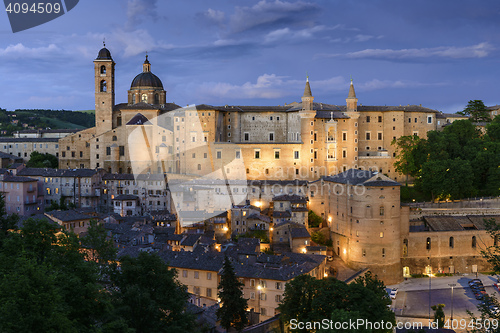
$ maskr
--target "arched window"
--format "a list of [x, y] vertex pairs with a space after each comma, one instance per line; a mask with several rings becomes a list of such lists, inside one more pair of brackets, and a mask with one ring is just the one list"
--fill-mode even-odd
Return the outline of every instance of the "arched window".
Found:
[[143, 102], [147, 102], [147, 94], [142, 94], [141, 97], [141, 101]]
[[159, 95], [157, 94], [155, 94], [154, 99], [154, 104], [159, 104]]
[[384, 212], [384, 207], [382, 206], [380, 206], [379, 213], [380, 211], [380, 216], [384, 216], [385, 210]]
[[132, 104], [135, 104], [136, 102], [136, 97], [134, 93], [132, 96]]
[[429, 250], [431, 249], [431, 239], [429, 236], [426, 241], [426, 249]]
[[117, 136], [113, 136], [112, 139], [112, 141], [117, 141]]
[[107, 90], [107, 82], [104, 80], [103, 79], [100, 83], [100, 92], [106, 92]]
[[472, 236], [472, 248], [476, 248], [477, 243], [476, 240], [476, 236]]
[[449, 246], [450, 248], [454, 248], [454, 237], [450, 237], [449, 240]]
[[106, 66], [104, 65], [102, 65], [100, 69], [100, 74], [106, 74]]
[[382, 257], [385, 257], [385, 248], [382, 248]]

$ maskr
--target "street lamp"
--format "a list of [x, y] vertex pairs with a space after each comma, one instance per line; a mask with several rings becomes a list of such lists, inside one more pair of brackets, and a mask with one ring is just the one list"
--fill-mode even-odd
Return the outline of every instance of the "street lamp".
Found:
[[457, 285], [453, 283], [452, 284], [448, 284], [451, 288], [451, 321], [453, 321], [453, 291], [454, 289], [453, 288]]

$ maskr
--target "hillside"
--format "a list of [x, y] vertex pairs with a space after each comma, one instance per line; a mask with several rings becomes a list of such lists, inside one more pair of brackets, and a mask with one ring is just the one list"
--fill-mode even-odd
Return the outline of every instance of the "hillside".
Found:
[[95, 115], [93, 110], [78, 111], [58, 110], [32, 109], [32, 110], [18, 109], [14, 111], [9, 111], [0, 108], [0, 136], [11, 136], [13, 132], [29, 129], [84, 129], [94, 126], [95, 122]]

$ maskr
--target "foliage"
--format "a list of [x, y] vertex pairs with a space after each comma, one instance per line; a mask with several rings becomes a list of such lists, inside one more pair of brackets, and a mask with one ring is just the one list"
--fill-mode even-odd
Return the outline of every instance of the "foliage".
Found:
[[418, 171], [417, 152], [419, 147], [421, 143], [421, 140], [418, 136], [412, 135], [410, 136], [402, 136], [396, 140], [393, 140], [391, 144], [396, 146], [396, 156], [397, 160], [394, 164], [395, 168], [399, 173], [412, 176], [416, 176]]
[[123, 319], [126, 324], [137, 332], [192, 332], [194, 323], [194, 317], [185, 311], [188, 298], [188, 295], [184, 288], [176, 279], [176, 269], [169, 269], [158, 255], [141, 252], [137, 258], [126, 257], [122, 258], [120, 271], [116, 271], [112, 279], [116, 288], [112, 296], [115, 307], [114, 314]]
[[86, 256], [87, 260], [92, 260], [96, 262], [101, 265], [105, 265], [109, 263], [113, 263], [116, 259], [117, 250], [114, 246], [113, 241], [108, 239], [106, 230], [105, 230], [103, 225], [98, 223], [96, 220], [92, 219], [90, 221], [90, 225], [87, 230], [86, 235], [81, 238], [81, 243], [82, 247], [86, 250]]
[[288, 322], [292, 319], [296, 319], [301, 322], [320, 321], [325, 318], [345, 318], [354, 320], [362, 318], [372, 322], [382, 321], [395, 323], [394, 313], [387, 308], [391, 302], [386, 293], [383, 283], [370, 273], [368, 273], [349, 285], [344, 282], [331, 278], [319, 280], [307, 275], [301, 275], [286, 284], [283, 301], [279, 307], [283, 319]]
[[469, 116], [472, 122], [487, 122], [491, 120], [487, 109], [482, 100], [469, 100], [468, 104], [467, 105], [464, 109], [463, 111], [457, 112], [462, 115]]
[[459, 199], [473, 195], [490, 196], [500, 195], [500, 140], [497, 140], [493, 130], [482, 136], [470, 120], [458, 120], [447, 126], [441, 132], [431, 131], [427, 133], [427, 139], [418, 139], [407, 137], [402, 137], [395, 142], [398, 153], [398, 159], [395, 163], [396, 169], [401, 172], [406, 172], [415, 178], [415, 192], [422, 192], [424, 198], [429, 196], [435, 199]]
[[318, 232], [313, 232], [311, 235], [311, 240], [316, 243], [323, 246], [332, 246], [332, 240], [326, 237], [325, 234], [320, 231], [316, 231]]
[[[363, 319], [359, 312], [355, 310], [353, 311], [347, 311], [343, 309], [334, 309], [332, 313], [330, 318], [332, 323], [341, 323], [346, 323], [355, 322], [359, 319]], [[371, 333], [371, 329], [363, 325], [355, 328], [350, 328], [338, 330], [335, 332], [352, 333]], [[329, 329], [321, 329], [316, 332], [321, 333], [329, 333], [333, 331]]]
[[55, 200], [53, 200], [51, 201], [51, 205], [45, 209], [46, 211], [61, 210], [67, 210], [71, 208], [75, 208], [75, 207], [74, 203], [70, 203], [69, 206], [67, 205], [66, 204], [64, 197], [61, 196], [61, 197], [58, 204]]
[[434, 310], [435, 311], [434, 316], [434, 322], [437, 322], [438, 326], [438, 328], [444, 328], [445, 316], [443, 309], [445, 306], [445, 304], [438, 304], [436, 305], [431, 306], [432, 310]]
[[216, 311], [217, 317], [221, 322], [221, 326], [227, 330], [232, 327], [239, 331], [240, 331], [247, 325], [248, 321], [246, 314], [247, 305], [247, 301], [243, 296], [242, 289], [243, 285], [237, 278], [235, 274], [234, 269], [228, 257], [226, 255], [223, 265], [223, 271], [221, 276], [221, 280], [218, 286], [218, 296], [221, 300], [222, 306]]
[[177, 282], [175, 270], [171, 269], [157, 256], [143, 253], [137, 258], [124, 258], [120, 270], [113, 270], [110, 265], [111, 278], [105, 286], [101, 284], [101, 266], [106, 264], [106, 260], [114, 260], [114, 251], [110, 249], [111, 244], [103, 237], [103, 229], [92, 223], [88, 238], [81, 240], [90, 248], [94, 250], [101, 263], [88, 260], [88, 252], [81, 251], [80, 242], [76, 235], [60, 229], [58, 225], [43, 219], [26, 219], [19, 231], [15, 228], [16, 216], [6, 216], [3, 200], [0, 200], [0, 333], [35, 332], [107, 333], [118, 332], [132, 333], [145, 332], [192, 332], [194, 324], [193, 317], [185, 311], [188, 295], [184, 287]]
[[247, 232], [240, 234], [235, 235], [233, 236], [233, 240], [238, 241], [239, 238], [259, 238], [262, 244], [263, 243], [270, 243], [270, 241], [266, 230], [248, 230]]
[[313, 210], [309, 210], [308, 215], [308, 223], [310, 228], [314, 228], [319, 227], [322, 225], [323, 221], [323, 219], [312, 211]]
[[490, 140], [496, 142], [500, 142], [500, 115], [498, 115], [488, 124], [486, 128], [487, 134]]
[[43, 154], [36, 151], [33, 151], [30, 155], [30, 159], [25, 166], [29, 167], [38, 168], [51, 168], [55, 169], [58, 168], [58, 158], [48, 153]]
[[413, 202], [414, 199], [416, 202], [420, 202], [429, 201], [432, 199], [431, 195], [415, 188], [415, 186], [401, 186], [400, 189], [401, 202]]
[[465, 197], [469, 197], [473, 195], [475, 191], [473, 184], [474, 180], [473, 171], [470, 163], [457, 158], [458, 159], [452, 160], [430, 161], [424, 164], [422, 168], [419, 180], [420, 188], [426, 193], [431, 193], [432, 198], [443, 199], [457, 199]]

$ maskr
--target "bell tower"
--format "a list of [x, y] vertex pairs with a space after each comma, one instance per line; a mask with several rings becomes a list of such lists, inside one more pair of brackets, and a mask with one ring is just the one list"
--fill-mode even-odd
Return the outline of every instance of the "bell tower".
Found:
[[103, 47], [99, 52], [97, 57], [94, 61], [95, 79], [95, 107], [96, 129], [96, 136], [112, 129], [112, 112], [115, 102], [115, 78], [114, 74], [115, 70], [115, 63], [112, 58], [109, 50], [105, 46], [105, 42]]

